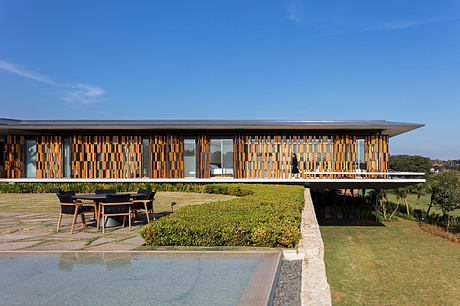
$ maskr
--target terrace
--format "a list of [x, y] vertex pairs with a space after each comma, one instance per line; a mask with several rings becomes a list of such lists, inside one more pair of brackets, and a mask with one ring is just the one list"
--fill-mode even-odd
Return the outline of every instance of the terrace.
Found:
[[201, 184], [224, 183], [241, 183], [272, 184], [303, 185], [312, 189], [392, 189], [420, 183], [425, 183], [425, 173], [411, 172], [326, 172], [314, 171], [316, 172], [304, 172], [302, 178], [238, 178], [224, 177], [202, 178], [83, 178], [18, 178], [0, 179], [0, 183], [70, 183], [86, 182], [91, 183], [172, 183], [187, 184], [196, 183]]

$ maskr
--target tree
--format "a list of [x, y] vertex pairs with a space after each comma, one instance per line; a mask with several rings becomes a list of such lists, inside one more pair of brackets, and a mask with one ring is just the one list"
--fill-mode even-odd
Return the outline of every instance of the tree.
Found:
[[432, 166], [431, 160], [429, 158], [420, 156], [398, 155], [390, 156], [389, 163], [389, 168], [394, 171], [411, 172], [423, 172], [428, 174]]
[[391, 221], [391, 219], [395, 213], [399, 208], [400, 204], [400, 200], [402, 199], [402, 193], [400, 189], [393, 189], [392, 192], [393, 193], [396, 195], [397, 205], [394, 210], [391, 214], [389, 218]]
[[443, 214], [447, 219], [446, 231], [448, 230], [450, 222], [450, 212], [460, 208], [460, 184], [457, 176], [455, 172], [451, 171], [447, 171], [440, 173], [436, 174], [433, 180], [431, 188], [432, 192], [432, 200], [433, 204], [437, 206], [442, 210]]
[[373, 190], [369, 193], [369, 196], [372, 202], [376, 206], [376, 210], [382, 213], [385, 221], [387, 218], [387, 209], [386, 202], [383, 200], [386, 199], [387, 201], [387, 194], [385, 190], [377, 189]]
[[425, 184], [415, 184], [417, 185], [413, 185], [408, 188], [411, 193], [413, 193], [417, 194], [416, 207], [416, 209], [419, 209], [419, 203], [421, 195], [426, 191], [426, 187]]

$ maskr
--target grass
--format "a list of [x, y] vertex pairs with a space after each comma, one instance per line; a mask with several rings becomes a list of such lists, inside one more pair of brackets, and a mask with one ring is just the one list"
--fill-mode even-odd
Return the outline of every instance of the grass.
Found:
[[405, 220], [399, 220], [394, 222], [385, 222], [383, 226], [324, 226], [320, 227], [325, 246], [325, 262], [328, 279], [331, 289], [333, 303], [339, 305], [366, 304], [379, 305], [400, 304], [423, 305], [459, 305], [460, 287], [460, 244], [455, 243], [429, 234], [419, 229], [416, 222]]
[[[47, 193], [5, 193], [0, 195], [0, 212], [40, 213], [52, 214], [59, 213], [59, 202], [55, 194]], [[158, 192], [155, 196], [154, 205], [155, 213], [171, 212], [171, 202], [176, 202], [174, 209], [175, 211], [180, 208], [186, 206], [218, 201], [224, 201], [236, 198], [235, 196], [218, 194], [211, 194], [184, 192]]]

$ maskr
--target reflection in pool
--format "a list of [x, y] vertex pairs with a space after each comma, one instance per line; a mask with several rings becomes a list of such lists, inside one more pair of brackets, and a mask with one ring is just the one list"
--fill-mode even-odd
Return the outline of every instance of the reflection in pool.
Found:
[[13, 305], [131, 305], [210, 305], [214, 304], [225, 305], [234, 305], [238, 303], [259, 260], [254, 256], [162, 256], [148, 256], [137, 253], [71, 253], [31, 254], [17, 254], [9, 253], [0, 255], [0, 285], [2, 289], [0, 304]]

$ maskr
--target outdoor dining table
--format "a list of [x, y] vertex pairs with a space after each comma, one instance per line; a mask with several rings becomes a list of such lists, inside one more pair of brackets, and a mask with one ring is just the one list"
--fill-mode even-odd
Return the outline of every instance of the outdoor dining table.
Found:
[[[97, 210], [99, 210], [99, 204], [104, 201], [107, 197], [108, 194], [78, 194], [71, 196], [75, 200], [88, 200], [93, 201], [95, 202], [97, 206]], [[106, 227], [119, 226], [121, 225], [121, 219], [118, 217], [106, 217]], [[132, 199], [134, 200], [144, 195], [137, 193], [115, 193], [118, 195], [125, 194], [129, 194]]]

